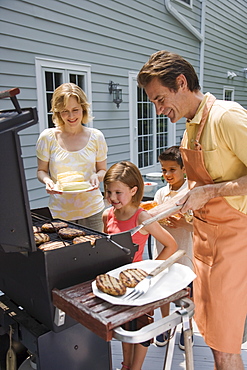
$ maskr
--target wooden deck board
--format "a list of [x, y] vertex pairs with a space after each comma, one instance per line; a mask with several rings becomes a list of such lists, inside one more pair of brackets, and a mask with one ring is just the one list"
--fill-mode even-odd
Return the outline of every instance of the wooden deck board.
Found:
[[[194, 330], [194, 344], [193, 348], [194, 370], [213, 370], [214, 364], [212, 353], [209, 347], [205, 343], [203, 339], [197, 329], [195, 324], [195, 322], [193, 326]], [[142, 370], [163, 370], [163, 366], [166, 347], [157, 347], [153, 344], [149, 347], [145, 361], [143, 365]], [[174, 353], [171, 370], [185, 370], [185, 358], [184, 351], [181, 351], [178, 345], [179, 341], [180, 333], [180, 324], [177, 328]], [[112, 348], [113, 370], [116, 370], [117, 368], [121, 368], [122, 356], [122, 350], [121, 343], [114, 339], [111, 343]], [[247, 370], [247, 341], [242, 347], [242, 357], [244, 362], [244, 366]]]

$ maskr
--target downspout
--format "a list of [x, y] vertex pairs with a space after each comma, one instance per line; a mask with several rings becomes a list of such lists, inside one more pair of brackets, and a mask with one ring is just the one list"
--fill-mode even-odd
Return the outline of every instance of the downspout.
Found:
[[201, 31], [199, 32], [195, 27], [191, 25], [187, 19], [182, 15], [171, 5], [170, 0], [165, 0], [165, 5], [168, 12], [175, 18], [189, 31], [200, 41], [200, 66], [199, 77], [199, 81], [201, 88], [201, 90], [203, 90], [203, 86], [204, 64], [204, 46], [205, 26], [205, 20], [206, 4], [206, 0], [198, 0], [202, 3], [201, 22]]
[[205, 42], [205, 27], [206, 9], [206, 1], [208, 0], [200, 0], [201, 4], [202, 2], [201, 19], [201, 34], [203, 38], [200, 45], [200, 56], [199, 83], [201, 87], [201, 91], [203, 92], [204, 73], [204, 60]]

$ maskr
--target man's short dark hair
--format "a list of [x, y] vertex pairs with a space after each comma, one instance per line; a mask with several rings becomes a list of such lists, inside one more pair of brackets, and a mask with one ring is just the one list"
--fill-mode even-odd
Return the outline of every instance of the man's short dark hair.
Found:
[[187, 81], [187, 85], [189, 90], [193, 92], [200, 90], [200, 87], [198, 77], [193, 67], [189, 62], [179, 55], [165, 50], [161, 50], [151, 55], [149, 60], [144, 64], [139, 73], [137, 77], [137, 81], [139, 86], [145, 89], [146, 86], [155, 78], [157, 78], [163, 86], [167, 87], [171, 90], [177, 92], [179, 88], [177, 84], [177, 77], [182, 74], [184, 75]]

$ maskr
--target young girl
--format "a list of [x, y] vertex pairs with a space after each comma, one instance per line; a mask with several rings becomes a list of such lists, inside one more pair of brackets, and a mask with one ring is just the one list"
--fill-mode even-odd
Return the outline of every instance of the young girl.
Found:
[[[104, 233], [113, 234], [128, 230], [140, 224], [151, 216], [146, 211], [139, 207], [143, 196], [144, 186], [143, 179], [139, 170], [133, 163], [125, 161], [111, 165], [104, 178], [104, 187], [105, 197], [112, 206], [104, 211], [103, 215]], [[141, 261], [145, 244], [150, 233], [165, 246], [157, 259], [166, 259], [177, 250], [177, 244], [174, 238], [164, 229], [160, 226], [158, 222], [155, 222], [142, 229], [137, 233], [132, 236], [133, 242], [139, 245], [138, 251], [135, 253], [133, 262]], [[145, 358], [146, 353], [148, 348], [146, 342], [142, 344], [136, 344], [122, 343], [123, 349], [123, 360], [121, 370], [140, 370]]]

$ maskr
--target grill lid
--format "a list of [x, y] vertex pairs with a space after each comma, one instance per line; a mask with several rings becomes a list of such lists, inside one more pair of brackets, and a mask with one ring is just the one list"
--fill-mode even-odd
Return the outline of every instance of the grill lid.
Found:
[[1, 150], [0, 173], [1, 182], [0, 197], [0, 204], [1, 208], [0, 217], [0, 251], [8, 252], [35, 251], [36, 247], [33, 236], [31, 214], [29, 204], [26, 182], [24, 171], [23, 161], [21, 155], [21, 147], [18, 132], [37, 123], [38, 119], [36, 108], [30, 108], [20, 109], [15, 94], [19, 94], [19, 89], [12, 89], [4, 92], [0, 92], [0, 98], [10, 97], [17, 110], [0, 110], [0, 146]]

